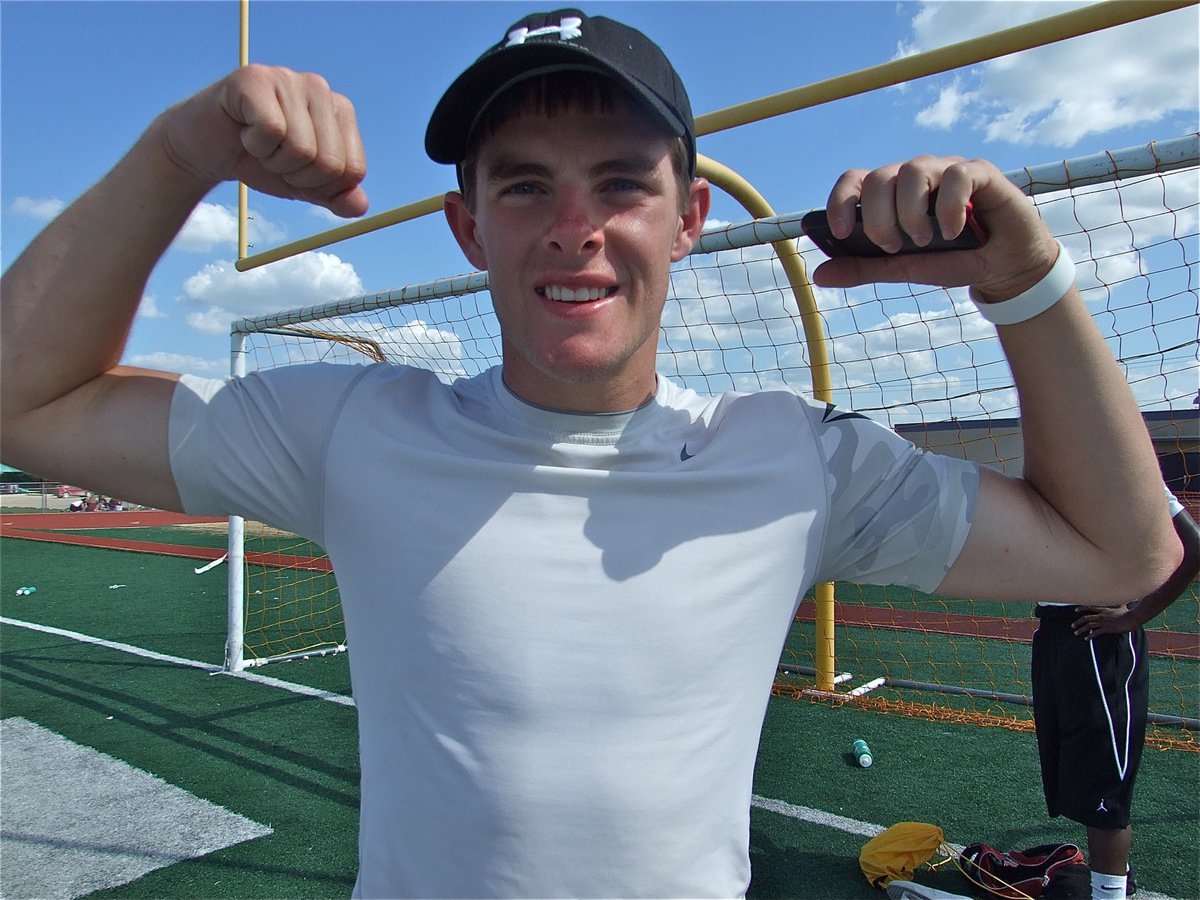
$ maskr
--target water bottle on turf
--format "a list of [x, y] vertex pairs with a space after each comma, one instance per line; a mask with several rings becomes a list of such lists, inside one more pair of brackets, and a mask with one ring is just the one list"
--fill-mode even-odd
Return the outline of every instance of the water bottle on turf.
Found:
[[864, 768], [872, 766], [873, 761], [873, 757], [869, 747], [865, 740], [859, 739], [853, 742], [851, 751], [860, 766]]

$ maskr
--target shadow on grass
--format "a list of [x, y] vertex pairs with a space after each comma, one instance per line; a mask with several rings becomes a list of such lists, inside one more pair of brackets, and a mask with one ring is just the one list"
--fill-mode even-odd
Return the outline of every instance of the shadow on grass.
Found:
[[[337, 765], [313, 754], [286, 746], [286, 742], [302, 743], [303, 734], [296, 734], [294, 722], [274, 729], [261, 718], [288, 713], [301, 721], [314, 699], [292, 695], [254, 703], [244, 703], [215, 712], [190, 713], [182, 709], [178, 692], [173, 699], [178, 705], [159, 703], [146, 696], [64, 674], [64, 669], [92, 665], [92, 660], [48, 656], [42, 650], [34, 654], [6, 649], [0, 668], [7, 688], [19, 687], [43, 698], [51, 698], [76, 708], [89, 710], [103, 720], [112, 720], [212, 761], [270, 779], [297, 791], [349, 808], [358, 809], [358, 769], [356, 765]], [[141, 661], [120, 667], [123, 672], [135, 668], [153, 669], [156, 665]], [[168, 664], [156, 664], [167, 674], [176, 674], [180, 670]], [[229, 724], [236, 719], [245, 719], [246, 728]], [[194, 678], [209, 678], [197, 671]], [[346, 752], [354, 759], [352, 746]]]

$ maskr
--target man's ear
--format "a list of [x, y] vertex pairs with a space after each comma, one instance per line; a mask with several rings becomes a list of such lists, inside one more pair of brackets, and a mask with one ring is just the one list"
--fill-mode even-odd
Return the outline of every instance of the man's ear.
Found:
[[488, 269], [485, 250], [477, 237], [476, 222], [461, 193], [452, 191], [445, 195], [443, 203], [444, 213], [448, 224], [462, 251], [470, 263], [479, 270]]
[[706, 221], [711, 203], [711, 189], [707, 178], [697, 177], [691, 181], [687, 206], [681, 214], [680, 223], [672, 249], [671, 261], [676, 262], [688, 256], [701, 234]]

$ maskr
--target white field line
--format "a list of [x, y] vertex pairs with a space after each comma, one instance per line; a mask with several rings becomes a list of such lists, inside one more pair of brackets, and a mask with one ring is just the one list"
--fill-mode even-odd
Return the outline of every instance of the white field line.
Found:
[[[0, 617], [0, 624], [33, 630], [177, 665], [201, 669], [211, 674], [223, 674], [307, 696], [348, 706], [355, 705], [351, 697], [248, 672], [227, 672], [220, 666], [159, 653], [123, 643], [110, 641], [59, 628]], [[885, 830], [885, 826], [861, 821], [779, 800], [753, 795], [751, 803], [753, 807], [817, 825], [870, 838]], [[1173, 900], [1167, 896], [1148, 891], [1139, 887], [1137, 897], [1141, 900]], [[965, 846], [947, 842], [950, 847], [961, 853]]]
[[[885, 830], [885, 826], [864, 822], [819, 810], [753, 794], [751, 806], [803, 821], [870, 838], [875, 836]], [[963, 847], [955, 847], [961, 851]]]
[[355, 706], [351, 697], [249, 672], [228, 672], [221, 666], [155, 652], [127, 644], [102, 639], [63, 629], [1, 617], [0, 624], [8, 626], [18, 627], [66, 638], [175, 665], [196, 668], [211, 674], [226, 675], [265, 685], [283, 689], [299, 694], [347, 706]]

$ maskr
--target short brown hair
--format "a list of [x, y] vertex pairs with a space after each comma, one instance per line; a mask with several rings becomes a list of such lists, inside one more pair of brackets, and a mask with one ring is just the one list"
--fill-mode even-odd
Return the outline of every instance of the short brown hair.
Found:
[[[553, 117], [568, 111], [605, 113], [624, 110], [639, 110], [638, 103], [610, 79], [597, 73], [582, 71], [536, 76], [523, 80], [490, 102], [473, 129], [464, 159], [459, 165], [460, 188], [468, 209], [474, 211], [476, 196], [475, 184], [476, 166], [483, 143], [505, 123], [520, 116], [532, 114]], [[687, 208], [691, 182], [687, 145], [683, 139], [671, 135], [670, 158], [677, 185], [680, 212]], [[645, 120], [656, 129], [660, 128], [653, 117], [647, 115]]]

